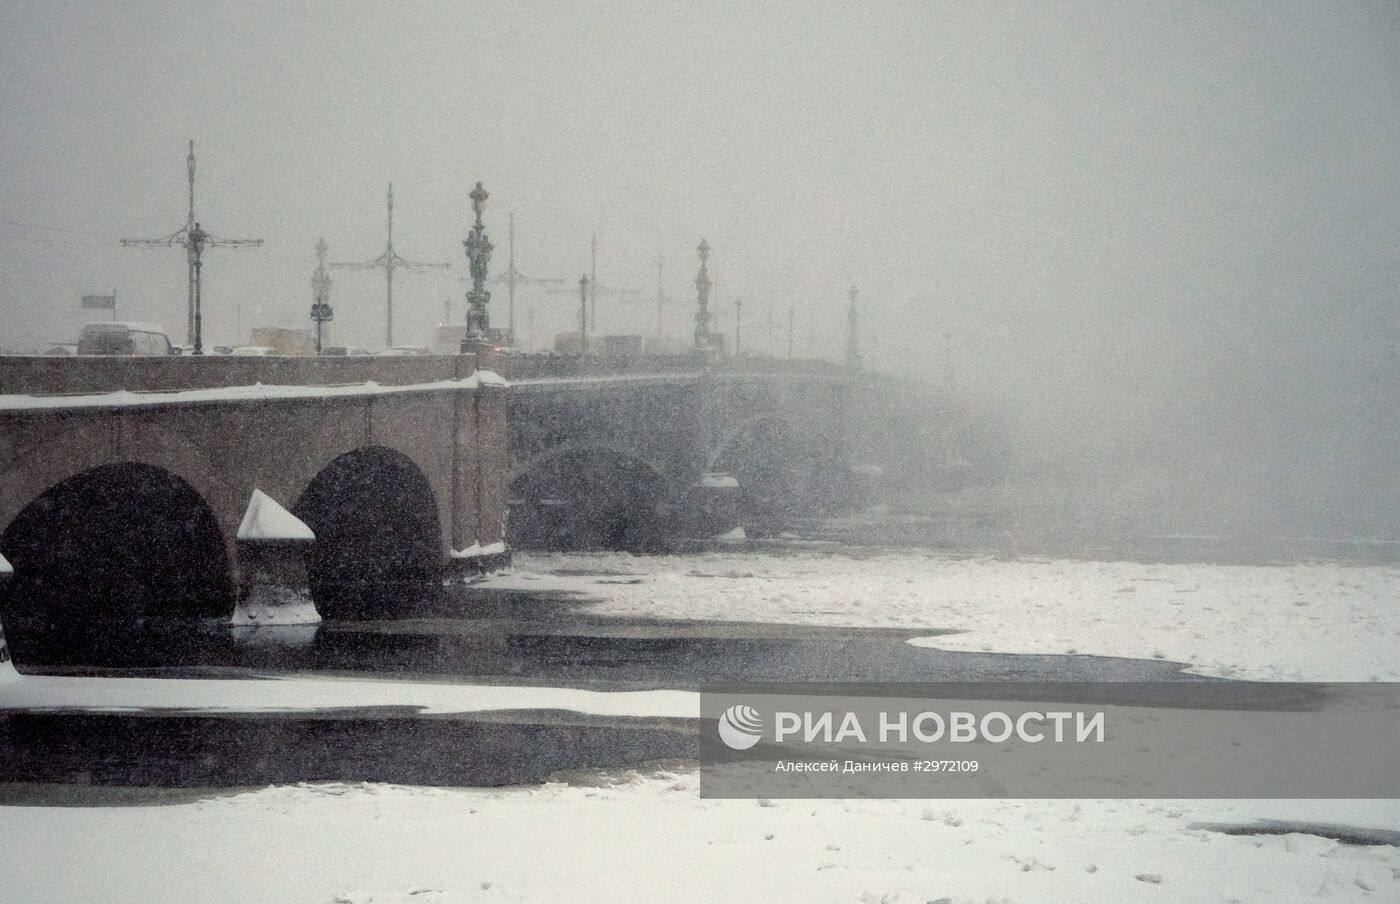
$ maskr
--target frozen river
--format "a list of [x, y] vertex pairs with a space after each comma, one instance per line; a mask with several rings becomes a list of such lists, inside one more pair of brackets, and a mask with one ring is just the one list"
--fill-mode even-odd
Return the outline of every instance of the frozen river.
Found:
[[[631, 769], [575, 770], [550, 783], [476, 789], [351, 782], [282, 783], [266, 788], [133, 793], [99, 789], [7, 786], [0, 856], [9, 899], [36, 903], [99, 900], [128, 904], [186, 901], [411, 902], [650, 901], [716, 899], [762, 902], [1028, 902], [1400, 900], [1400, 810], [1394, 801], [700, 801], [693, 769], [682, 761]], [[535, 693], [567, 685], [612, 693], [681, 686], [710, 677], [983, 678], [1188, 675], [1275, 680], [1396, 680], [1400, 664], [1400, 569], [1390, 565], [1318, 561], [1224, 564], [988, 556], [793, 545], [778, 550], [739, 546], [684, 555], [524, 554], [511, 572], [422, 600], [413, 618], [393, 623], [328, 623], [295, 643], [249, 638], [225, 649], [223, 665], [165, 667], [160, 675], [343, 671], [390, 663], [399, 677], [523, 686]], [[126, 865], [154, 858], [162, 868], [133, 870]]]
[[598, 600], [584, 610], [593, 615], [723, 620], [813, 626], [930, 630], [909, 643], [940, 650], [976, 653], [1119, 657], [1180, 663], [1194, 674], [1258, 680], [1329, 681], [1395, 681], [1400, 673], [1400, 565], [1325, 559], [1244, 564], [964, 554], [919, 550], [795, 544], [780, 550], [735, 548], [681, 556], [636, 556], [612, 553], [520, 555], [514, 573], [490, 578], [484, 587], [573, 593]]

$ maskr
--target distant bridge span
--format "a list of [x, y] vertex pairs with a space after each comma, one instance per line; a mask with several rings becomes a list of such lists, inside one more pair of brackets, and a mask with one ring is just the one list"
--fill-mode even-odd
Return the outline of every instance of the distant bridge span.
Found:
[[947, 401], [936, 391], [819, 362], [737, 357], [706, 362], [690, 356], [617, 359], [528, 356], [507, 358], [501, 369], [511, 382], [508, 405], [512, 537], [521, 544], [557, 542], [567, 546], [638, 545], [668, 534], [707, 535], [742, 525], [750, 528], [776, 525], [786, 517], [843, 511], [872, 491], [863, 475], [938, 456], [919, 424], [940, 421]]

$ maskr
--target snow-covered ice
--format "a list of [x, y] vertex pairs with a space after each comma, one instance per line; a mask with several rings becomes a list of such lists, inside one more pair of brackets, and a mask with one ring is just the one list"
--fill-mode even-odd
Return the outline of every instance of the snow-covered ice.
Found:
[[[1086, 654], [1162, 659], [1186, 663], [1194, 673], [1255, 680], [1366, 681], [1400, 679], [1400, 567], [1327, 563], [1238, 566], [973, 557], [910, 551], [854, 556], [819, 551], [773, 554], [728, 550], [688, 556], [635, 556], [619, 553], [517, 554], [515, 572], [489, 577], [487, 586], [577, 591], [601, 599], [589, 609], [598, 614], [776, 622], [817, 625], [955, 629], [961, 632], [913, 641], [942, 649], [1015, 653]], [[639, 583], [600, 582], [586, 572], [626, 573]]]
[[[505, 789], [436, 789], [379, 785], [301, 785], [148, 806], [7, 806], [0, 848], [4, 895], [33, 904], [209, 902], [605, 902], [615, 904], [712, 900], [804, 904], [1227, 902], [1276, 903], [1400, 901], [1400, 847], [1359, 846], [1304, 832], [1235, 836], [1203, 824], [1249, 825], [1266, 818], [1388, 830], [1400, 829], [1400, 801], [700, 800], [696, 773], [681, 769], [604, 777], [582, 772], [567, 783]], [[926, 642], [956, 649], [1153, 656], [1190, 663], [1198, 671], [1256, 678], [1330, 680], [1396, 677], [1400, 568], [1320, 564], [1238, 567], [969, 558], [908, 552], [855, 556], [800, 552], [776, 556], [735, 550], [683, 557], [636, 557], [618, 554], [517, 555], [517, 570], [485, 579], [485, 587], [579, 591], [597, 613], [801, 623], [963, 629]], [[439, 686], [408, 691], [392, 682], [312, 679], [243, 682], [27, 677], [0, 690], [6, 699], [32, 693], [31, 704], [188, 706], [419, 705], [435, 711], [511, 707], [666, 713], [694, 712], [694, 696], [677, 692], [604, 693], [546, 688]]]

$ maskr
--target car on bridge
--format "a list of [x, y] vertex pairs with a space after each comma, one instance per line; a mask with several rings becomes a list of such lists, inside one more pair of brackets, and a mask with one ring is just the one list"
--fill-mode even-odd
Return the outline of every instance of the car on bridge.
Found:
[[136, 356], [164, 356], [176, 353], [163, 328], [152, 324], [111, 321], [91, 323], [84, 326], [81, 331], [76, 354], [83, 355]]
[[233, 349], [231, 353], [234, 356], [282, 356], [281, 351], [275, 348], [264, 346], [241, 346]]
[[322, 356], [369, 356], [373, 354], [365, 348], [355, 346], [331, 346], [323, 348], [320, 354]]

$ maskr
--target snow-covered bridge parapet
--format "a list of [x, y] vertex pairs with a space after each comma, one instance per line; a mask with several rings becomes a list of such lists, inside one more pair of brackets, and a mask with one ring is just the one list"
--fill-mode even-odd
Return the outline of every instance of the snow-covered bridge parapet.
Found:
[[[403, 386], [466, 378], [479, 369], [474, 355], [447, 356], [265, 357], [250, 356], [154, 357], [85, 356], [67, 357], [0, 356], [0, 395], [94, 394], [117, 391], [156, 392], [256, 385], [299, 386], [329, 386], [373, 382], [383, 385]], [[492, 362], [481, 362], [480, 369], [492, 369]]]
[[505, 382], [492, 368], [493, 362], [465, 355], [415, 358], [0, 359], [0, 550], [14, 563], [19, 583], [41, 574], [50, 590], [79, 581], [138, 580], [159, 590], [188, 616], [231, 615], [242, 578], [236, 536], [250, 499], [257, 490], [284, 506], [315, 533], [305, 566], [322, 614], [334, 618], [337, 603], [322, 603], [329, 591], [350, 583], [408, 579], [437, 580], [445, 569], [474, 570], [502, 561], [507, 481]]

